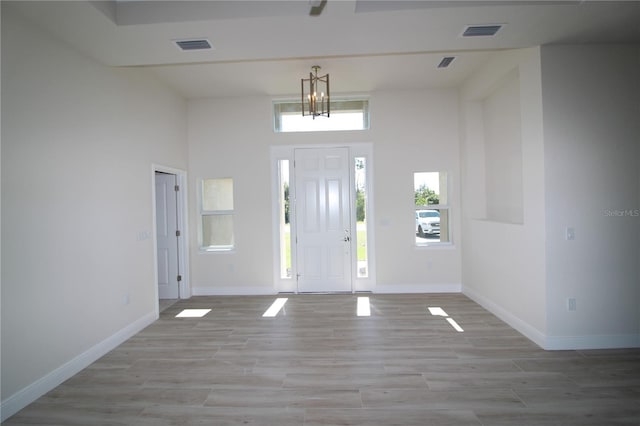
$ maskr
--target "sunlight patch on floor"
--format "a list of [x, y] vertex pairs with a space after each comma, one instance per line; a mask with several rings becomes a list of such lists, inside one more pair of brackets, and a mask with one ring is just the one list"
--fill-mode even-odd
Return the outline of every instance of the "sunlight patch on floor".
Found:
[[452, 318], [440, 307], [428, 307], [429, 312], [434, 316], [440, 316], [444, 317], [447, 321], [456, 331], [460, 332], [464, 332], [463, 328]]
[[199, 318], [203, 317], [211, 311], [211, 309], [184, 309], [184, 310], [177, 314], [175, 318]]
[[455, 320], [449, 317], [446, 318], [446, 319], [452, 326], [456, 331], [460, 332], [464, 332], [464, 330], [459, 326]]
[[356, 312], [358, 317], [367, 317], [371, 316], [370, 304], [369, 297], [358, 297], [357, 300], [357, 308]]
[[448, 315], [442, 308], [438, 307], [430, 307], [428, 308], [432, 316], [439, 316], [448, 317]]
[[263, 317], [275, 317], [284, 306], [288, 299], [289, 298], [277, 298], [270, 307], [266, 310], [262, 316]]

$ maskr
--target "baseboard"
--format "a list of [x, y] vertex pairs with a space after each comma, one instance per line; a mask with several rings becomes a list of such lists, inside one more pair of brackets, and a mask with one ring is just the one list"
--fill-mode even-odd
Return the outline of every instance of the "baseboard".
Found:
[[579, 336], [546, 336], [546, 342], [545, 349], [550, 350], [577, 350], [600, 349], [631, 348], [640, 348], [640, 335], [634, 334], [628, 335], [601, 335]]
[[490, 300], [477, 293], [473, 290], [467, 287], [463, 287], [462, 293], [492, 313], [529, 339], [545, 350], [546, 348], [546, 335], [537, 329]]
[[12, 395], [2, 401], [0, 413], [1, 421], [4, 421], [46, 393], [53, 389], [79, 372], [140, 331], [152, 323], [158, 318], [156, 312], [151, 312], [125, 327], [106, 339], [102, 341], [26, 387]]
[[[357, 291], [370, 291], [374, 293], [384, 294], [403, 293], [461, 293], [461, 284], [399, 284], [397, 285], [378, 285], [369, 290], [358, 289]], [[247, 286], [222, 286], [218, 287], [192, 287], [192, 296], [210, 296], [233, 295], [274, 295], [278, 293], [274, 288], [269, 287]]]
[[409, 284], [387, 285], [381, 285], [377, 284], [373, 290], [373, 293], [386, 294], [399, 293], [397, 294], [420, 293], [460, 293], [462, 289], [461, 284]]
[[192, 296], [210, 296], [233, 295], [273, 295], [277, 294], [276, 290], [272, 287], [246, 286], [223, 286], [219, 287], [192, 287]]

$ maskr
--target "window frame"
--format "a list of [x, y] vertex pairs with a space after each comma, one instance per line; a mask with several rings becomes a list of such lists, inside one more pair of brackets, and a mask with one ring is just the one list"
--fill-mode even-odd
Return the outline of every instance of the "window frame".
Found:
[[[232, 252], [235, 248], [235, 223], [234, 219], [235, 213], [235, 187], [233, 177], [219, 177], [217, 178], [203, 178], [199, 179], [199, 195], [198, 199], [200, 220], [199, 221], [198, 243], [200, 252], [204, 253], [215, 252]], [[233, 205], [233, 209], [208, 210], [204, 209], [204, 187], [205, 181], [212, 180], [225, 180], [227, 179], [231, 180], [231, 196]], [[232, 243], [223, 245], [214, 245], [204, 246], [204, 220], [205, 216], [231, 216], [232, 223], [231, 226], [231, 237]]]
[[[300, 99], [281, 99], [272, 101], [273, 125], [273, 131], [276, 133], [294, 133], [336, 131], [364, 131], [370, 129], [370, 101], [368, 97], [364, 96], [356, 96], [352, 97], [336, 97], [330, 101], [331, 109], [331, 116], [340, 115], [346, 112], [363, 112], [363, 124], [362, 128], [345, 129], [318, 129], [300, 130], [284, 131], [281, 129], [282, 123], [281, 117], [284, 115], [302, 115], [302, 107]], [[326, 117], [319, 117], [318, 120], [327, 119]], [[309, 120], [314, 120], [311, 116]]]
[[[449, 247], [453, 246], [452, 230], [451, 228], [452, 222], [451, 207], [449, 202], [451, 195], [451, 177], [448, 171], [416, 171], [411, 175], [413, 176], [414, 200], [414, 245], [416, 248], [439, 247]], [[442, 218], [442, 211], [446, 211], [447, 223], [447, 228], [446, 226], [448, 241], [432, 241], [426, 240], [423, 242], [417, 242], [417, 236], [415, 232], [415, 212], [420, 210], [437, 210], [440, 214], [440, 218]], [[420, 173], [438, 173], [439, 180], [441, 174], [445, 173], [445, 179], [446, 185], [445, 192], [447, 203], [420, 205], [415, 203], [415, 176]], [[439, 188], [438, 195], [440, 201], [442, 192]], [[442, 226], [439, 231], [442, 233]]]

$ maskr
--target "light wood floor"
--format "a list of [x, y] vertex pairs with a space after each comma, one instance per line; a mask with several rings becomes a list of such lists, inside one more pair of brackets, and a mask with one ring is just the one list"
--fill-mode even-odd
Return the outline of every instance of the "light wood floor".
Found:
[[[10, 419], [5, 424], [88, 425], [365, 425], [369, 426], [454, 425], [640, 425], [640, 350], [544, 351], [460, 293], [452, 295], [371, 295], [371, 317], [355, 317], [356, 295], [290, 295], [283, 311], [275, 318], [261, 317], [276, 297], [196, 297], [178, 302], [166, 309], [158, 321]], [[185, 308], [211, 308], [211, 312], [203, 318], [174, 318]], [[440, 307], [465, 330], [456, 332], [444, 316], [432, 316], [427, 307]]]
[[160, 299], [159, 302], [159, 312], [161, 313], [165, 311], [168, 308], [179, 301], [179, 299]]

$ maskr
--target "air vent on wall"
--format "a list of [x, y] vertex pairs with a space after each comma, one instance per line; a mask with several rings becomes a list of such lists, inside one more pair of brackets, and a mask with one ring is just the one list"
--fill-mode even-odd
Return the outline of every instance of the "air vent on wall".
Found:
[[180, 49], [184, 51], [203, 50], [212, 49], [212, 45], [210, 43], [207, 39], [191, 39], [187, 40], [176, 40], [175, 43]]
[[463, 37], [479, 37], [494, 36], [502, 27], [502, 25], [474, 25], [470, 26], [467, 26], [462, 34]]
[[446, 56], [448, 57], [443, 57], [441, 61], [438, 65], [438, 68], [446, 68], [454, 61], [455, 57], [456, 56]]

